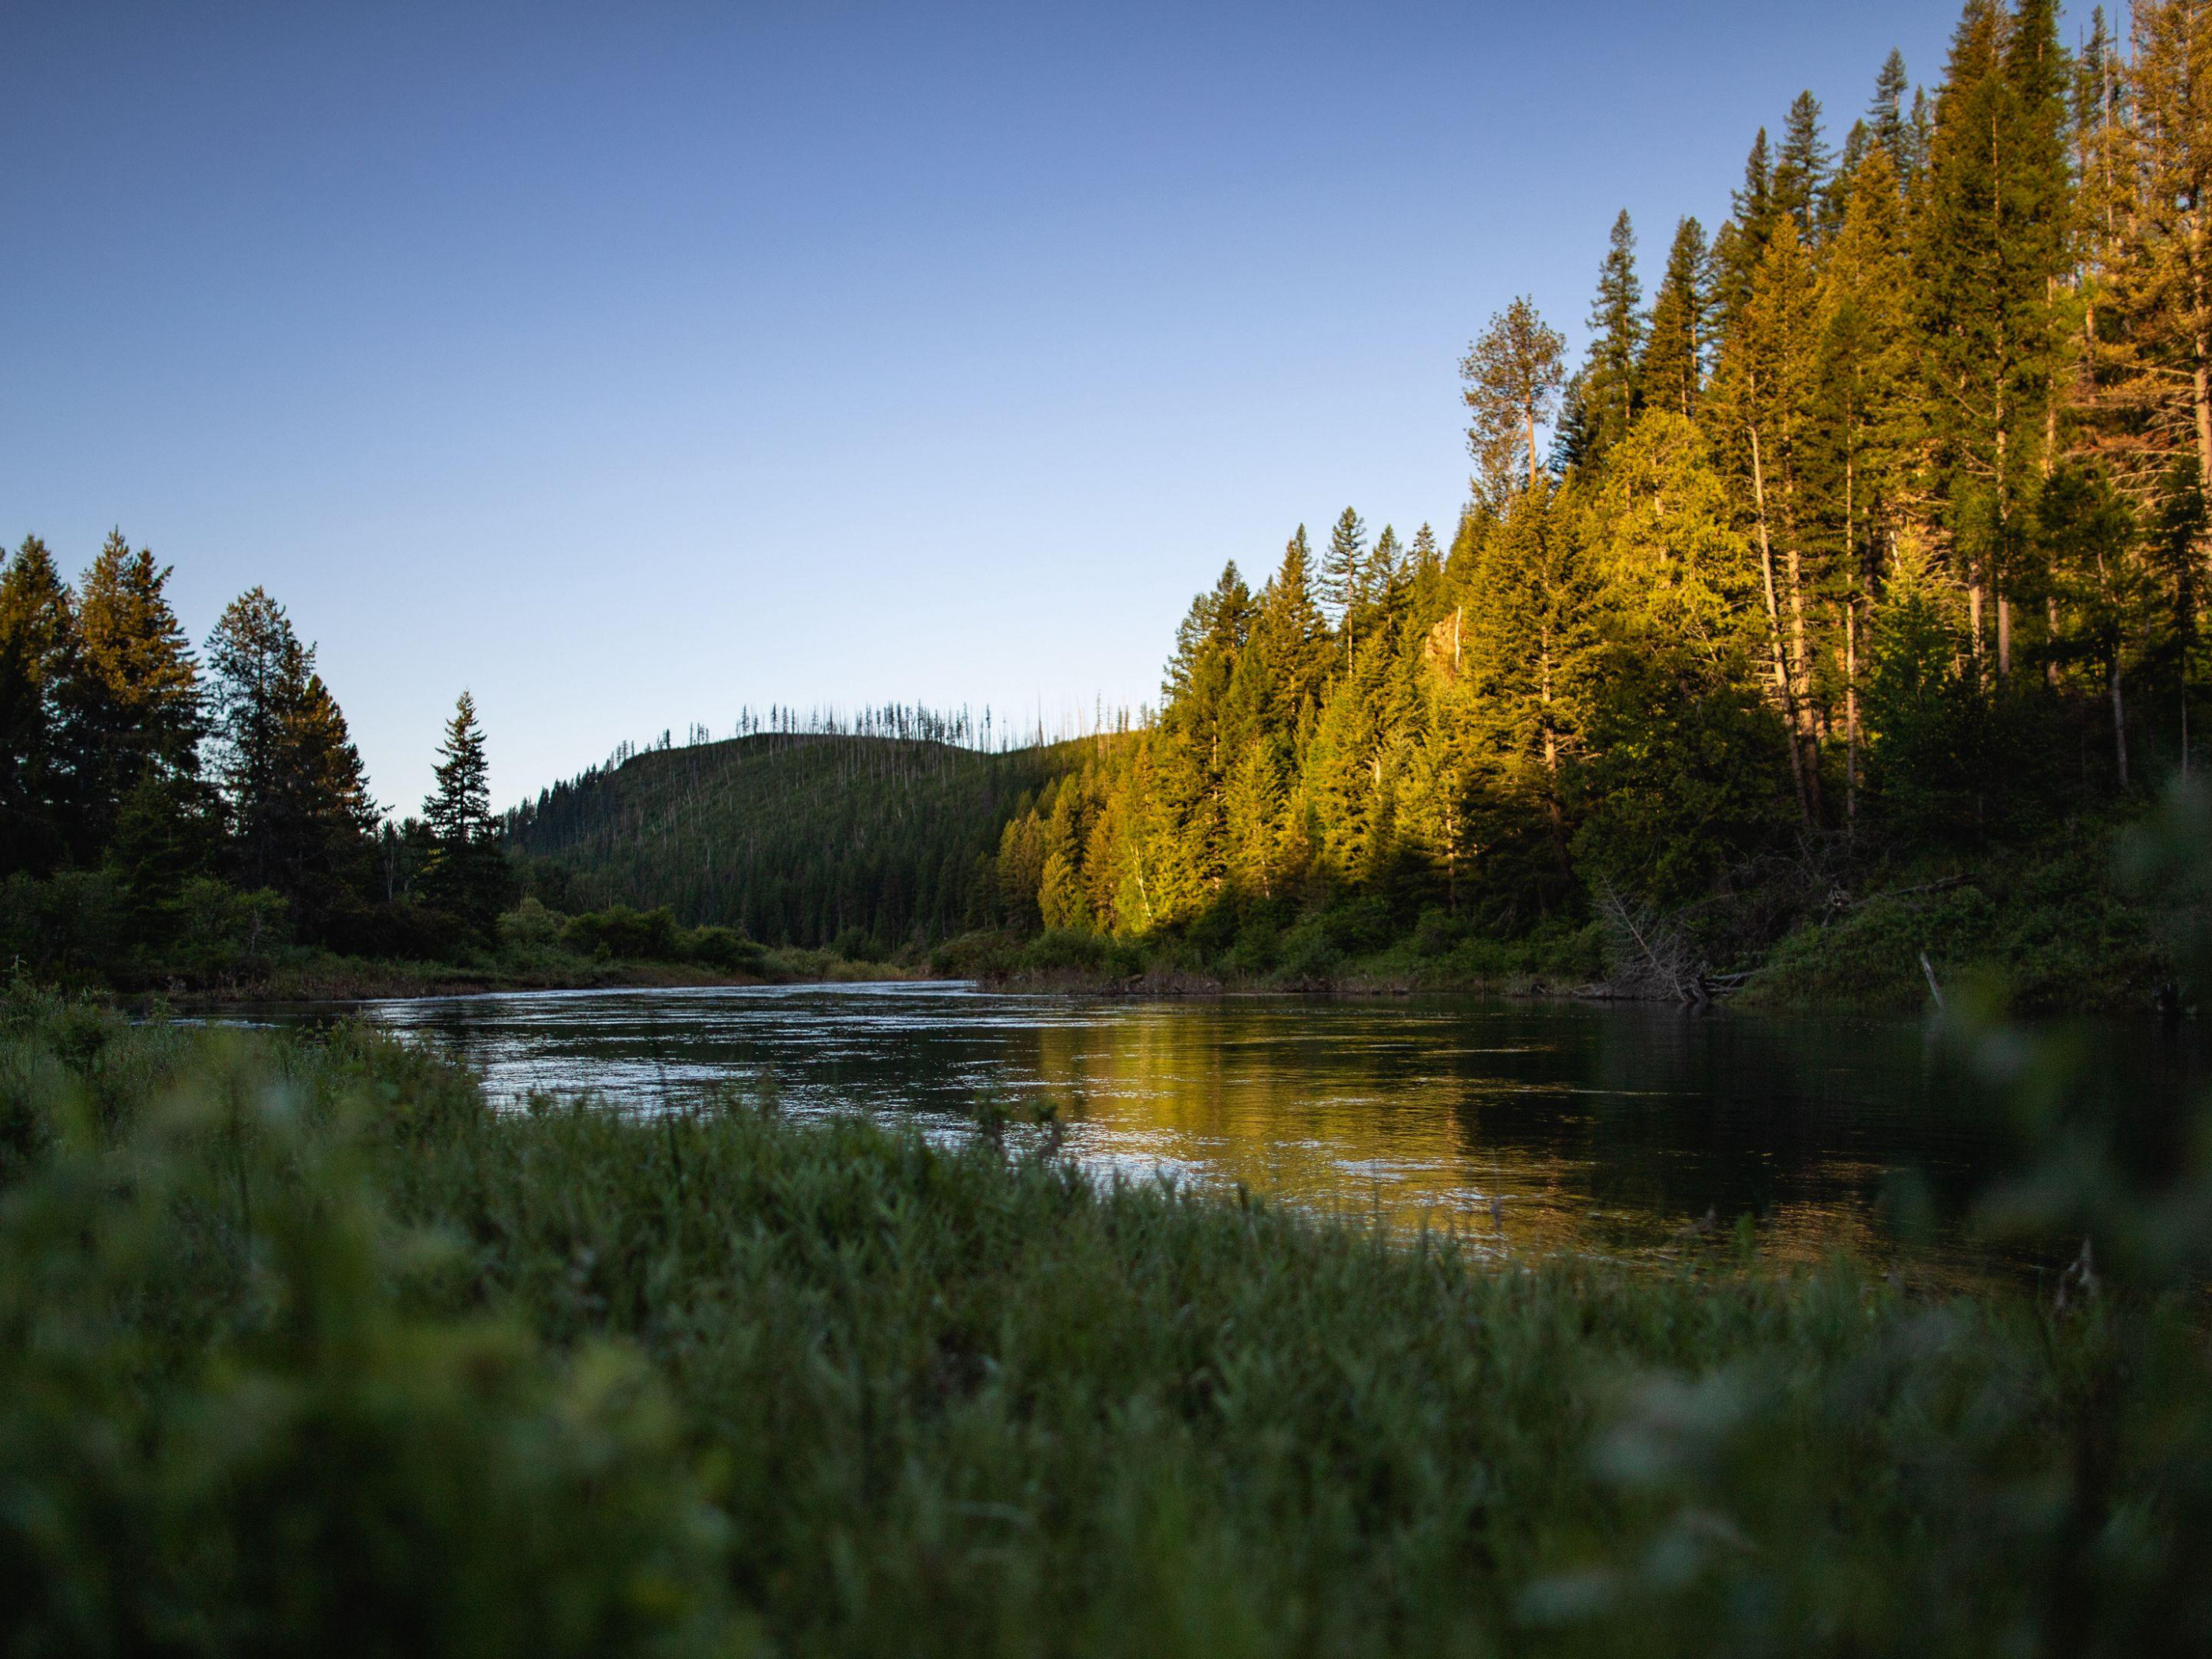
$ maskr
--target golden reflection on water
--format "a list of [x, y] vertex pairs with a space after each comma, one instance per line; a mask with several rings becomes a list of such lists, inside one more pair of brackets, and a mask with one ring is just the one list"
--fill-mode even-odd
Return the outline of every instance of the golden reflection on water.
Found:
[[483, 1068], [495, 1095], [580, 1090], [645, 1110], [717, 1089], [771, 1093], [799, 1113], [858, 1109], [914, 1115], [939, 1135], [970, 1133], [980, 1101], [1053, 1109], [1068, 1152], [1103, 1174], [1253, 1191], [1315, 1210], [1450, 1232], [1482, 1254], [1594, 1253], [1640, 1261], [1701, 1261], [1733, 1252], [1743, 1216], [1762, 1259], [1812, 1265], [1842, 1252], [1938, 1283], [1973, 1279], [1989, 1266], [1954, 1235], [1901, 1252], [1884, 1232], [1877, 1206], [1891, 1169], [1962, 1171], [1986, 1150], [1949, 1127], [1917, 1027], [1796, 1027], [1652, 1011], [1441, 1000], [1358, 1003], [1253, 998], [1154, 1004], [982, 995], [965, 987], [900, 987], [531, 995], [378, 1006], [368, 1016], [441, 1042]]
[[[1731, 1232], [1735, 1216], [1671, 1209], [1668, 1193], [1632, 1164], [1610, 1170], [1604, 1199], [1594, 1194], [1592, 1134], [1575, 1129], [1583, 1087], [1431, 1070], [1441, 1063], [1557, 1053], [1540, 1040], [1485, 1048], [1438, 1046], [1425, 1023], [1387, 1021], [1326, 1043], [1322, 1064], [1310, 1036], [1241, 1034], [1199, 1008], [1139, 1012], [1114, 1024], [1109, 1042], [1088, 1025], [1046, 1027], [1036, 1035], [1036, 1088], [1069, 1125], [1069, 1144], [1091, 1164], [1139, 1179], [1160, 1173], [1208, 1188], [1243, 1188], [1313, 1210], [1380, 1222], [1397, 1231], [1444, 1231], [1480, 1254], [1531, 1257], [1572, 1251], [1661, 1261], [1696, 1255]], [[1841, 1254], [1888, 1263], [1897, 1256], [1867, 1200], [1805, 1194], [1773, 1206], [1754, 1221], [1759, 1252], [1768, 1260], [1812, 1267]], [[1485, 1104], [1498, 1109], [1510, 1096], [1516, 1121], [1551, 1103], [1553, 1145], [1533, 1145], [1524, 1134], [1484, 1138]], [[1881, 1167], [1829, 1163], [1824, 1173], [1866, 1191], [1879, 1188]], [[1921, 1274], [1951, 1283], [1961, 1270], [1929, 1262]], [[1413, 1075], [1383, 1075], [1404, 1062], [1419, 1067]]]

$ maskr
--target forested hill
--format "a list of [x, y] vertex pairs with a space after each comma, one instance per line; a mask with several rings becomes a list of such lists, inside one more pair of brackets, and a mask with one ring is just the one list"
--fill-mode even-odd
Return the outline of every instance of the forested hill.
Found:
[[550, 788], [507, 817], [508, 843], [525, 857], [528, 884], [558, 910], [587, 909], [614, 902], [673, 908], [686, 922], [728, 924], [769, 944], [866, 945], [879, 951], [1001, 922], [996, 858], [1006, 823], [1030, 811], [1043, 788], [1108, 738], [988, 753], [948, 742], [887, 736], [766, 732], [718, 742], [649, 750]]

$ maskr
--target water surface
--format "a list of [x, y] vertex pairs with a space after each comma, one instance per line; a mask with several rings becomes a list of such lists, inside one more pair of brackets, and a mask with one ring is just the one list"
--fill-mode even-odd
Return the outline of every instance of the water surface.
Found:
[[[1999, 1152], [1996, 1128], [1917, 1022], [1785, 1020], [1663, 1009], [1458, 999], [1342, 1000], [1263, 997], [1149, 1002], [985, 993], [961, 983], [538, 993], [368, 1003], [356, 1012], [445, 1049], [481, 1070], [496, 1099], [587, 1091], [621, 1107], [655, 1109], [729, 1089], [773, 1095], [794, 1114], [855, 1110], [915, 1118], [933, 1133], [970, 1133], [981, 1102], [1021, 1122], [1048, 1106], [1072, 1153], [1096, 1170], [1267, 1192], [1306, 1205], [1455, 1226], [1483, 1249], [1595, 1250], [1640, 1257], [1696, 1252], [1750, 1214], [1763, 1253], [1809, 1261], [1841, 1249], [1923, 1278], [1982, 1278], [1994, 1263], [1954, 1223], [1938, 1222], [1904, 1251], [1886, 1224], [1900, 1170], [1938, 1193], [1961, 1191], [1989, 1170]], [[2179, 1091], [2193, 1070], [2190, 1052], [2152, 1030], [2106, 1035], [2115, 1088]]]

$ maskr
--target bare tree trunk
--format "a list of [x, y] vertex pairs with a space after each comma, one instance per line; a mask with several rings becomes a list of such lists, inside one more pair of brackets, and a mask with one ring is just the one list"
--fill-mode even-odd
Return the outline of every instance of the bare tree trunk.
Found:
[[1846, 784], [1846, 810], [1847, 829], [1855, 831], [1858, 778], [1860, 736], [1856, 678], [1856, 595], [1855, 592], [1847, 598], [1845, 615], [1845, 714], [1847, 754]]
[[2212, 483], [2212, 338], [2205, 330], [2204, 278], [2201, 266], [2192, 276], [2193, 311], [2199, 324], [2191, 335], [2193, 408], [2201, 478]]
[[1753, 464], [1755, 498], [1765, 604], [1769, 623], [1773, 676], [1788, 733], [1792, 779], [1802, 821], [1809, 825], [1812, 821], [1802, 755], [1797, 738], [1797, 711], [1785, 657], [1767, 514], [1760, 446], [1756, 428], [1748, 428]]
[[1538, 477], [1538, 463], [1535, 436], [1536, 423], [1534, 402], [1524, 405], [1524, 414], [1528, 465], [1528, 487], [1532, 491], [1536, 486]]
[[1998, 675], [2001, 680], [2008, 678], [2010, 665], [2010, 606], [2004, 592], [2004, 574], [1998, 562], [2005, 549], [2005, 536], [2008, 521], [2005, 501], [2005, 485], [2008, 433], [2002, 422], [2004, 416], [2001, 400], [1996, 440], [1996, 539], [1989, 554], [1987, 574], [1990, 593], [1996, 601]]
[[2119, 648], [2116, 641], [2113, 647], [2111, 662], [2110, 690], [2113, 721], [2118, 784], [2121, 790], [2125, 791], [2130, 784], [2122, 678]]
[[[2059, 636], [2060, 624], [2057, 600], [2055, 596], [2046, 595], [2046, 619], [2049, 640], [2054, 647]], [[2045, 683], [2055, 690], [2059, 684], [2059, 672], [2055, 656], [2045, 663]]]

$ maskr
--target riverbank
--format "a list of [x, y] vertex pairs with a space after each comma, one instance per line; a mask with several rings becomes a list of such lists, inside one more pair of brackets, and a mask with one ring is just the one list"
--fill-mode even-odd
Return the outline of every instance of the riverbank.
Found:
[[754, 971], [729, 971], [696, 963], [592, 958], [534, 953], [519, 958], [488, 958], [474, 962], [383, 962], [310, 952], [276, 963], [260, 975], [195, 985], [179, 980], [137, 994], [139, 1000], [157, 994], [180, 1003], [225, 1005], [274, 1002], [337, 1002], [502, 992], [865, 982], [921, 978], [922, 971], [910, 964], [851, 960], [828, 951], [792, 949], [763, 951]]
[[1883, 864], [1865, 859], [1770, 871], [1701, 904], [1661, 915], [1600, 902], [1595, 914], [1503, 937], [1434, 909], [1404, 917], [1371, 902], [1285, 917], [1263, 910], [1241, 927], [1216, 926], [1140, 941], [1058, 929], [1031, 936], [971, 933], [938, 948], [935, 967], [1005, 989], [1144, 996], [1208, 995], [1255, 992], [1383, 996], [1425, 992], [1682, 1001], [1733, 1000], [1775, 1012], [1880, 1015], [1914, 1012], [1929, 1005], [1931, 974], [1939, 986], [1972, 986], [2022, 1013], [2144, 1013], [2172, 1007], [2179, 967], [2159, 909], [2139, 892], [2124, 868], [2144, 828], [2134, 818], [2071, 821], [2031, 844]]
[[2173, 1650], [2205, 1630], [2212, 1380], [2187, 1307], [2075, 1274], [2051, 1294], [1923, 1299], [1838, 1265], [1787, 1274], [1723, 1228], [1657, 1272], [1566, 1259], [1487, 1263], [1443, 1237], [1396, 1243], [1356, 1224], [1085, 1180], [1054, 1156], [1052, 1126], [988, 1124], [957, 1146], [852, 1121], [797, 1124], [741, 1103], [648, 1120], [573, 1107], [495, 1114], [465, 1073], [353, 1027], [317, 1039], [147, 1024], [18, 992], [0, 1010], [0, 1625], [12, 1650], [226, 1651], [401, 1644], [550, 1656], [641, 1651], [976, 1654], [1948, 1652]]

